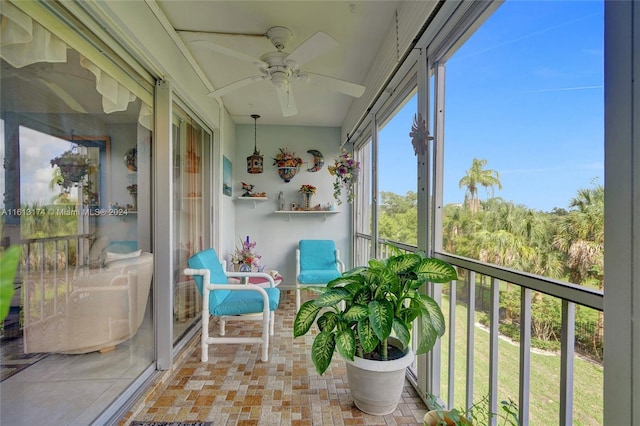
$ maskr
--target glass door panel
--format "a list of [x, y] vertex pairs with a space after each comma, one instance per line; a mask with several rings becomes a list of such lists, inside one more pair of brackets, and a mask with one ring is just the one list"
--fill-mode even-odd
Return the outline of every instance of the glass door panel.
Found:
[[[9, 313], [0, 326], [0, 339], [2, 346], [2, 382], [0, 386], [3, 420], [8, 424], [38, 424], [45, 420], [34, 418], [40, 410], [24, 409], [40, 404], [43, 388], [50, 395], [64, 395], [60, 388], [75, 380], [90, 384], [95, 378], [95, 362], [110, 366], [100, 372], [102, 391], [117, 397], [124, 387], [154, 362], [154, 346], [151, 293], [154, 256], [151, 252], [151, 173], [150, 160], [152, 129], [148, 119], [153, 110], [121, 84], [74, 49], [56, 40], [63, 49], [40, 57], [31, 51], [37, 46], [25, 46], [21, 55], [1, 50], [0, 156], [2, 160], [0, 211], [1, 251], [13, 245], [21, 248], [21, 257]], [[23, 381], [28, 381], [29, 371], [46, 359], [47, 374], [39, 376], [39, 392], [15, 392]], [[87, 398], [74, 400], [79, 416], [83, 411], [99, 413], [114, 400], [105, 397], [95, 408], [96, 399], [87, 391]]]
[[178, 111], [174, 120], [173, 135], [174, 222], [174, 263], [174, 343], [178, 340], [190, 326], [197, 322], [201, 308], [201, 298], [193, 279], [183, 273], [190, 256], [210, 246], [205, 206], [208, 198], [207, 193], [209, 186], [205, 186], [205, 178], [208, 174], [208, 164], [204, 161], [208, 154], [210, 137], [199, 124], [191, 120], [181, 109], [174, 107]]

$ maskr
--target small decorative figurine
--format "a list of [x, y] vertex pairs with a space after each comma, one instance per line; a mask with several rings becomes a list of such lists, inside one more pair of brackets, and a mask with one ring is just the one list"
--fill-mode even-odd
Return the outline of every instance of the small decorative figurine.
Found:
[[252, 184], [248, 184], [244, 182], [241, 182], [242, 186], [242, 189], [246, 192], [241, 196], [244, 197], [253, 197], [253, 191], [254, 185]]
[[266, 193], [264, 192], [255, 192], [253, 191], [254, 185], [243, 182], [241, 182], [242, 186], [242, 189], [246, 192], [241, 196], [244, 197], [250, 197], [259, 198], [266, 197]]
[[278, 207], [280, 211], [284, 211], [285, 209], [285, 202], [284, 195], [282, 191], [280, 191], [278, 195]]

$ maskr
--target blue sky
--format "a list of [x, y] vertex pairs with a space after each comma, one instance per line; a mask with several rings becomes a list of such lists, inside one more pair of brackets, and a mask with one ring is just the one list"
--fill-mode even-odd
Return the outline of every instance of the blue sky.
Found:
[[[445, 118], [445, 203], [461, 203], [464, 199], [464, 189], [459, 188], [458, 183], [475, 158], [487, 159], [487, 168], [498, 171], [504, 189], [495, 191], [495, 196], [536, 209], [549, 211], [555, 207], [566, 208], [578, 189], [592, 187], [594, 183], [604, 184], [603, 73], [603, 3], [595, 1], [529, 1], [507, 0], [447, 62]], [[415, 159], [408, 135], [415, 111], [415, 98], [380, 132], [381, 145], [380, 190], [404, 194], [408, 191], [416, 191], [416, 174], [412, 167], [402, 167], [410, 159]], [[487, 195], [481, 190], [481, 199]]]

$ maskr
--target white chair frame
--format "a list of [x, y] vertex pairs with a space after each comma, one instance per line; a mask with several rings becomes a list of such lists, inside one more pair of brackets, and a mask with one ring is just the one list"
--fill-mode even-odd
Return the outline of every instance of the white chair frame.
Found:
[[[226, 284], [210, 283], [210, 269], [198, 269], [186, 268], [183, 273], [190, 276], [197, 275], [203, 276], [203, 290], [201, 320], [202, 325], [201, 336], [201, 362], [208, 362], [208, 345], [231, 343], [262, 343], [261, 361], [268, 362], [269, 335], [274, 335], [274, 327], [275, 313], [269, 309], [269, 299], [265, 290], [258, 285], [244, 284]], [[209, 321], [210, 317], [209, 306], [209, 300], [210, 292], [216, 290], [253, 291], [260, 293], [263, 299], [263, 309], [262, 313], [227, 316], [219, 316], [219, 322], [220, 337], [209, 336]], [[262, 321], [262, 332], [260, 337], [225, 337], [225, 322], [231, 320], [247, 320]], [[225, 272], [226, 277], [255, 277], [266, 278], [269, 282], [271, 287], [275, 287], [275, 282], [269, 274], [256, 272]]]

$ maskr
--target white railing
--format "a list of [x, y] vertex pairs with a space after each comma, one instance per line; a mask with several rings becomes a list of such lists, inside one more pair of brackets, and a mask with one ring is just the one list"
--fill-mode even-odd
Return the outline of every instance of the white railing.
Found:
[[[448, 306], [443, 306], [443, 311], [448, 311], [448, 325], [447, 340], [440, 343], [447, 346], [447, 360], [442, 359], [438, 350], [434, 354], [433, 371], [426, 373], [431, 377], [437, 376], [436, 385], [443, 379], [447, 382], [446, 394], [439, 397], [450, 407], [454, 407], [456, 357], [466, 357], [465, 407], [472, 407], [475, 386], [488, 390], [489, 411], [499, 413], [498, 398], [498, 357], [499, 329], [501, 310], [500, 303], [501, 285], [518, 286], [520, 290], [519, 299], [519, 343], [518, 395], [517, 400], [520, 425], [528, 425], [530, 416], [531, 355], [532, 343], [532, 295], [545, 294], [561, 300], [560, 348], [559, 395], [559, 419], [548, 419], [549, 424], [574, 425], [574, 361], [576, 357], [576, 306], [583, 306], [603, 313], [603, 292], [585, 287], [488, 264], [475, 260], [445, 253], [435, 253], [434, 256], [455, 266], [462, 279], [447, 286], [438, 286], [434, 295], [441, 303], [447, 299], [447, 294], [443, 298], [442, 291], [448, 292]], [[466, 303], [466, 301], [477, 301], [477, 281], [489, 280], [489, 302], [481, 309], [488, 315], [489, 347], [489, 362], [488, 383], [477, 384], [474, 380], [476, 329], [476, 303]], [[464, 351], [456, 351], [456, 324], [460, 319], [456, 319], [456, 310], [465, 303], [467, 308], [466, 321], [466, 343]], [[356, 265], [366, 264], [367, 257], [371, 252], [371, 236], [359, 234], [356, 239]], [[406, 251], [416, 251], [416, 246], [390, 241], [380, 241], [377, 251], [377, 258], [384, 258], [389, 253], [385, 243], [391, 243]], [[464, 289], [463, 301], [458, 300], [460, 280]], [[447, 378], [442, 377], [441, 362], [446, 362]], [[602, 329], [594, 331], [602, 342]], [[595, 411], [602, 412], [602, 407], [593, 407]], [[489, 423], [494, 426], [497, 419], [493, 418]], [[439, 396], [440, 390], [436, 389], [433, 393]]]
[[88, 260], [90, 233], [64, 236], [23, 240], [19, 243], [22, 248], [22, 258], [19, 269], [22, 285], [22, 300], [24, 312], [23, 318], [27, 326], [46, 321], [58, 313], [60, 307], [64, 306], [68, 303], [67, 299], [71, 292], [71, 286], [75, 268], [86, 264]]

